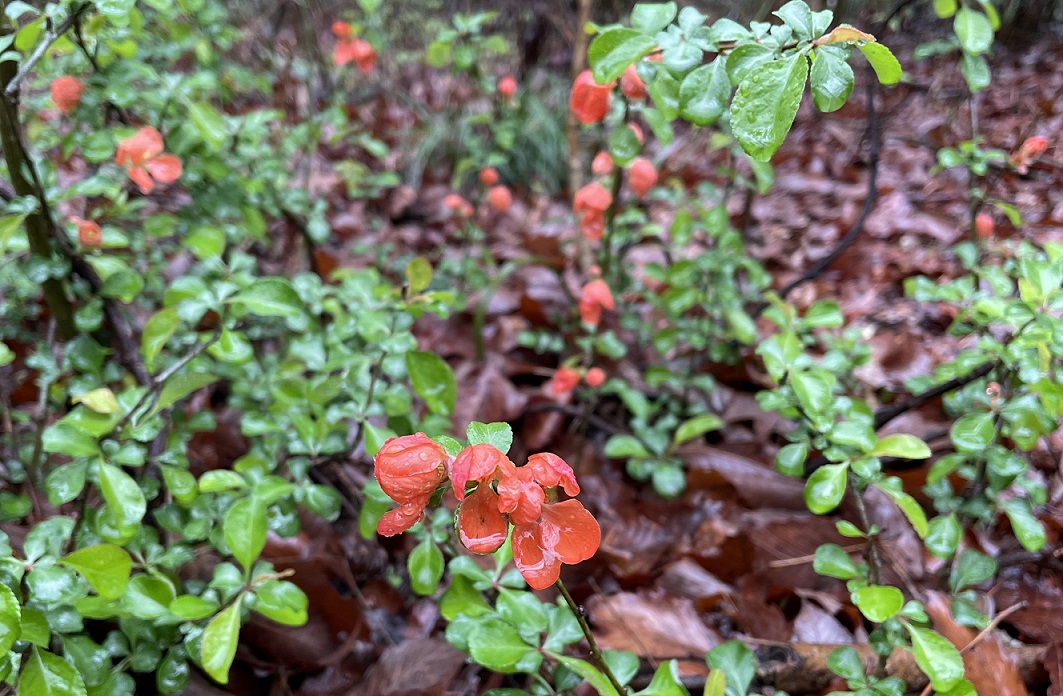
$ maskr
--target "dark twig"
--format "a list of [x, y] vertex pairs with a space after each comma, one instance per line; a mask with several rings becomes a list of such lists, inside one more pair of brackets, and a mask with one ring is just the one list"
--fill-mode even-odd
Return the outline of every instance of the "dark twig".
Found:
[[916, 395], [902, 403], [876, 410], [874, 425], [876, 430], [882, 427], [905, 412], [919, 407], [935, 398], [973, 382], [987, 375], [998, 365], [998, 361], [989, 361], [975, 368], [965, 376], [955, 378]]
[[564, 599], [577, 620], [590, 648], [592, 654], [599, 667], [618, 694], [625, 695], [629, 693], [616, 677], [604, 659], [581, 608], [575, 601], [561, 580], [559, 578], [555, 585]]
[[9, 99], [14, 97], [18, 92], [21, 84], [39, 61], [43, 57], [50, 46], [76, 24], [80, 15], [89, 7], [91, 3], [84, 3], [74, 8], [69, 16], [53, 31], [46, 31], [31, 55], [22, 64], [18, 71], [7, 84], [4, 91], [4, 97]]
[[[831, 253], [821, 259], [798, 278], [787, 285], [779, 291], [780, 297], [785, 298], [797, 287], [816, 278], [833, 263], [854, 243], [861, 233], [867, 219], [877, 203], [878, 196], [877, 185], [879, 157], [881, 142], [881, 137], [874, 99], [877, 86], [876, 78], [869, 67], [866, 88], [866, 96], [868, 116], [868, 170], [867, 193], [861, 210], [850, 229], [841, 239]], [[767, 305], [762, 305], [757, 313], [758, 315]]]

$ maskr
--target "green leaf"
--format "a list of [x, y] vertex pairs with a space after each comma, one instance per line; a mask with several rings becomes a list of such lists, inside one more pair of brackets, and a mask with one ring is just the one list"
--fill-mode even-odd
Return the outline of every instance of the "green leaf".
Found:
[[78, 396], [72, 398], [73, 403], [82, 403], [93, 412], [103, 414], [116, 414], [120, 413], [120, 408], [117, 400], [113, 392], [109, 388], [101, 387], [83, 393]]
[[816, 470], [808, 479], [804, 493], [804, 497], [809, 510], [816, 514], [826, 514], [835, 509], [840, 503], [845, 493], [848, 477], [849, 465], [844, 463], [825, 465]]
[[892, 85], [900, 81], [903, 72], [900, 64], [888, 47], [876, 42], [866, 42], [858, 45], [865, 58], [874, 70], [880, 83], [884, 85]]
[[893, 477], [889, 478], [875, 485], [893, 500], [905, 515], [921, 540], [927, 536], [929, 530], [926, 515], [920, 504], [910, 495], [903, 491], [900, 479]]
[[962, 657], [957, 649], [949, 641], [939, 634], [930, 630], [906, 625], [912, 640], [913, 651], [917, 665], [927, 675], [935, 691], [947, 691], [964, 677], [964, 667]]
[[602, 85], [610, 83], [619, 78], [627, 67], [657, 47], [657, 42], [652, 38], [634, 29], [622, 28], [614, 28], [599, 34], [591, 43], [588, 49], [588, 59], [595, 81]]
[[449, 365], [434, 353], [417, 351], [406, 352], [406, 362], [414, 391], [422, 398], [429, 409], [434, 413], [445, 415], [452, 413], [457, 397], [456, 379]]
[[219, 361], [236, 365], [243, 364], [253, 359], [254, 355], [254, 347], [242, 332], [223, 329], [218, 336], [218, 340], [208, 347], [208, 353]]
[[798, 38], [807, 39], [811, 37], [813, 29], [812, 12], [808, 5], [802, 0], [791, 0], [772, 13], [779, 18], [794, 31]]
[[953, 16], [957, 10], [957, 0], [933, 0], [933, 7], [936, 14], [939, 18], [946, 19]]
[[244, 596], [242, 592], [232, 604], [214, 617], [204, 629], [201, 644], [201, 661], [204, 671], [218, 683], [227, 684], [230, 670], [237, 649], [241, 622], [240, 607]]
[[712, 414], [702, 414], [687, 420], [680, 425], [675, 432], [673, 440], [675, 445], [679, 445], [683, 443], [712, 431], [717, 430], [723, 426], [723, 421], [718, 417]]
[[100, 544], [79, 549], [59, 559], [59, 563], [73, 569], [82, 575], [101, 597], [109, 599], [116, 599], [124, 593], [128, 583], [132, 567], [132, 560], [127, 550], [112, 544]]
[[45, 489], [49, 502], [56, 506], [72, 501], [82, 493], [86, 480], [87, 464], [85, 460], [81, 460], [62, 465], [52, 470], [45, 479]]
[[613, 130], [608, 141], [609, 152], [617, 166], [624, 167], [638, 155], [641, 149], [641, 145], [635, 132], [630, 127], [620, 127]]
[[727, 71], [725, 58], [718, 58], [711, 63], [700, 67], [687, 74], [680, 83], [679, 98], [679, 107], [682, 117], [697, 126], [708, 126], [718, 121], [727, 110], [732, 87]]
[[953, 512], [930, 520], [928, 527], [928, 531], [925, 541], [926, 548], [932, 555], [938, 558], [947, 558], [954, 554], [959, 544], [962, 534], [962, 527]]
[[182, 619], [195, 621], [208, 617], [215, 613], [219, 607], [217, 601], [211, 601], [195, 595], [181, 595], [174, 598], [170, 603], [168, 608], [169, 612]]
[[255, 611], [278, 623], [289, 626], [300, 626], [306, 623], [308, 616], [308, 597], [298, 586], [291, 582], [277, 579], [271, 579], [256, 587], [254, 593], [257, 601], [254, 606]]
[[826, 370], [815, 368], [811, 369], [790, 371], [789, 381], [800, 404], [807, 414], [814, 415], [826, 413], [830, 408], [833, 402], [833, 395], [832, 391], [835, 381], [834, 375]]
[[813, 566], [814, 571], [819, 574], [844, 580], [859, 577], [861, 573], [846, 551], [836, 544], [823, 544], [818, 547], [814, 555]]
[[978, 453], [986, 450], [995, 438], [995, 429], [993, 416], [989, 413], [968, 413], [957, 419], [950, 428], [950, 438], [957, 452]]
[[297, 318], [303, 315], [304, 305], [291, 284], [287, 279], [276, 277], [268, 277], [259, 279], [254, 283], [231, 298], [229, 302], [243, 306], [254, 315], [265, 317], [276, 317]]
[[842, 107], [848, 99], [854, 87], [854, 72], [844, 56], [828, 47], [823, 47], [816, 52], [810, 73], [810, 83], [815, 107], [822, 112], [832, 112]]
[[503, 453], [508, 453], [513, 441], [513, 432], [509, 423], [497, 422], [487, 424], [473, 421], [469, 424], [466, 435], [469, 445], [482, 444], [490, 444]]
[[795, 477], [803, 477], [804, 473], [804, 465], [808, 455], [809, 449], [808, 443], [802, 442], [784, 446], [777, 452], [775, 463], [777, 470], [785, 475]]
[[463, 576], [451, 574], [451, 583], [440, 600], [439, 606], [441, 615], [449, 621], [453, 621], [460, 613], [470, 617], [478, 617], [492, 612], [492, 608], [488, 605], [479, 592], [474, 588], [471, 580]]
[[424, 539], [409, 555], [407, 564], [412, 588], [418, 595], [427, 596], [433, 594], [437, 588], [443, 574], [444, 562], [442, 553], [431, 537], [426, 535]]
[[755, 675], [757, 663], [752, 651], [744, 644], [736, 640], [730, 640], [715, 647], [706, 654], [706, 663], [714, 670], [724, 671], [726, 678], [726, 696], [745, 696], [750, 685]]
[[707, 679], [703, 692], [703, 696], [726, 696], [726, 676], [721, 670], [712, 670]]
[[174, 306], [161, 310], [153, 315], [146, 323], [142, 335], [142, 350], [146, 362], [152, 364], [166, 343], [180, 324], [180, 319], [178, 315], [178, 308]]
[[188, 109], [191, 124], [204, 142], [215, 152], [220, 151], [228, 137], [228, 128], [224, 117], [210, 105], [204, 102], [187, 101], [186, 105]]
[[997, 573], [997, 562], [991, 557], [971, 549], [966, 549], [957, 556], [955, 565], [950, 576], [950, 589], [955, 593], [966, 587], [978, 585], [992, 578]]
[[953, 27], [962, 47], [966, 52], [976, 56], [988, 51], [992, 46], [994, 34], [989, 18], [982, 12], [963, 6], [955, 14]]
[[6, 654], [22, 635], [22, 610], [18, 599], [12, 590], [4, 584], [0, 583], [0, 655]]
[[96, 438], [70, 422], [61, 420], [52, 424], [45, 429], [41, 440], [43, 452], [62, 454], [73, 457], [97, 455], [100, 451]]
[[25, 664], [18, 682], [17, 693], [21, 696], [87, 696], [86, 688], [81, 676], [73, 666], [58, 656], [33, 646], [25, 660]]
[[1046, 544], [1046, 535], [1044, 527], [1033, 513], [1029, 501], [1025, 499], [1014, 498], [1004, 502], [1004, 510], [1011, 523], [1013, 531], [1020, 544], [1028, 551], [1033, 552], [1039, 551]]
[[121, 604], [129, 613], [138, 618], [148, 620], [153, 620], [166, 615], [169, 607], [175, 597], [173, 585], [163, 579], [143, 574], [133, 575], [130, 580], [126, 591], [121, 598]]
[[678, 8], [675, 2], [654, 3], [638, 2], [631, 11], [631, 27], [649, 36], [654, 36], [675, 19]]
[[853, 602], [866, 618], [875, 623], [882, 623], [896, 615], [904, 605], [904, 598], [902, 592], [897, 587], [876, 585], [868, 585], [853, 592], [851, 596]]
[[568, 657], [554, 653], [548, 653], [573, 672], [584, 679], [595, 689], [599, 696], [620, 696], [607, 678], [595, 667], [588, 662], [577, 658]]
[[852, 647], [846, 646], [835, 649], [827, 658], [826, 663], [829, 669], [836, 674], [851, 682], [861, 682], [865, 680], [865, 666], [859, 654]]
[[146, 500], [143, 492], [137, 482], [123, 470], [110, 464], [102, 463], [99, 469], [99, 482], [101, 492], [117, 524], [124, 531], [135, 532], [135, 527], [140, 524], [146, 511]]
[[489, 616], [477, 622], [477, 627], [468, 638], [468, 651], [473, 660], [487, 668], [498, 672], [507, 673], [518, 671], [517, 666], [540, 656], [537, 649], [524, 641], [515, 627], [500, 618]]
[[930, 448], [920, 439], [915, 436], [906, 434], [894, 434], [878, 440], [874, 448], [869, 454], [880, 457], [895, 457], [907, 459], [925, 459], [931, 456]]
[[649, 457], [650, 454], [643, 444], [634, 436], [626, 435], [613, 435], [606, 443], [604, 449], [605, 456], [615, 459], [622, 459], [644, 457]]
[[268, 529], [266, 509], [261, 500], [253, 496], [248, 496], [234, 502], [226, 513], [223, 524], [224, 538], [234, 557], [243, 566], [246, 576], [264, 548]]
[[405, 268], [407, 291], [408, 296], [416, 295], [427, 289], [431, 282], [433, 274], [433, 270], [430, 263], [423, 257], [418, 256], [413, 259], [407, 264]]
[[971, 92], [978, 92], [987, 88], [991, 82], [991, 72], [988, 64], [983, 56], [977, 56], [964, 52], [961, 58], [961, 70]]
[[148, 417], [152, 416], [169, 407], [178, 401], [198, 390], [217, 381], [219, 377], [207, 372], [194, 371], [180, 373], [168, 379], [160, 392], [157, 400]]
[[761, 162], [768, 162], [782, 143], [793, 122], [800, 104], [809, 71], [807, 58], [800, 53], [753, 69], [737, 88], [731, 107], [731, 125], [735, 136], [745, 151], [754, 159]]

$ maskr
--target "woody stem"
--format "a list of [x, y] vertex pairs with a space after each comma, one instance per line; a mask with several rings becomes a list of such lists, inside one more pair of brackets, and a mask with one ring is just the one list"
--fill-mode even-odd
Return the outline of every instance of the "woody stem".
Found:
[[626, 696], [629, 692], [620, 683], [605, 660], [599, 648], [583, 612], [582, 607], [577, 604], [565, 586], [562, 580], [558, 579], [555, 585], [565, 600], [575, 617], [589, 645], [592, 655], [600, 668], [618, 694]]

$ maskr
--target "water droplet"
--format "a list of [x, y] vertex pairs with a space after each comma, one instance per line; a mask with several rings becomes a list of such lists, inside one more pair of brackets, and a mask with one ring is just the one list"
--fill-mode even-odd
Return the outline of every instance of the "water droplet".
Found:
[[752, 81], [755, 83], [759, 82], [759, 75], [753, 75], [752, 77]]

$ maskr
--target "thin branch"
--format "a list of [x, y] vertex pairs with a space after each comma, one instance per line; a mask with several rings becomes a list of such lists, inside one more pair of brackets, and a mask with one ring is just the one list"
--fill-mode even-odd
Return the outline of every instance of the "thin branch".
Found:
[[590, 648], [593, 657], [604, 674], [618, 694], [625, 695], [630, 692], [620, 683], [604, 659], [581, 608], [575, 601], [561, 580], [559, 578], [555, 585], [565, 600], [577, 620]]
[[905, 412], [919, 407], [935, 398], [971, 383], [987, 375], [998, 365], [998, 361], [990, 361], [979, 366], [964, 376], [955, 378], [918, 394], [902, 403], [888, 407], [876, 410], [874, 424], [876, 431]]
[[19, 70], [6, 86], [4, 93], [5, 98], [13, 98], [19, 90], [21, 84], [36, 65], [43, 57], [50, 46], [71, 28], [75, 25], [79, 17], [91, 4], [85, 3], [74, 8], [70, 15], [53, 31], [47, 31], [37, 45], [30, 57], [23, 62]]

